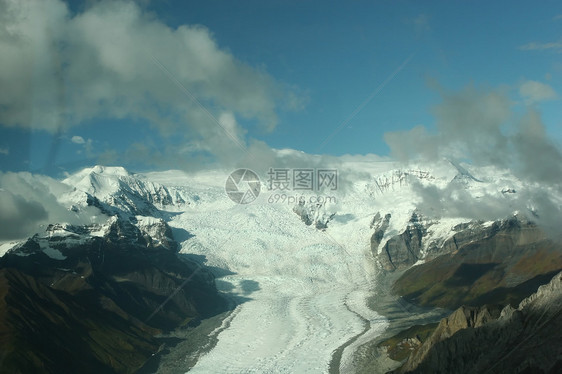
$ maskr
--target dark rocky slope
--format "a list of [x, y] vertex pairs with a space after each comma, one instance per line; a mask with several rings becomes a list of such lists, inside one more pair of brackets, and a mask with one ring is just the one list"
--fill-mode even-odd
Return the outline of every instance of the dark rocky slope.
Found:
[[[555, 273], [562, 269], [562, 251], [559, 244], [549, 240], [535, 224], [517, 217], [496, 222], [486, 227], [468, 224], [447, 240], [439, 250], [429, 253], [443, 253], [424, 263], [410, 268], [403, 273], [393, 286], [394, 292], [415, 304], [423, 306], [437, 306], [453, 310], [463, 305], [481, 306], [488, 303], [505, 305], [509, 304], [516, 305], [524, 298], [535, 292], [539, 285], [547, 283]], [[411, 237], [417, 240], [417, 235], [411, 235], [408, 231], [401, 235]]]
[[383, 219], [379, 213], [375, 216], [371, 225], [375, 230], [371, 238], [371, 249], [379, 261], [380, 266], [387, 271], [401, 270], [409, 267], [417, 262], [421, 258], [422, 240], [427, 232], [427, 227], [421, 222], [418, 214], [414, 213], [410, 219], [404, 232], [389, 239], [385, 244], [380, 255], [377, 255], [378, 248], [388, 227], [391, 215], [387, 213]]
[[502, 310], [494, 307], [462, 307], [441, 321], [433, 333], [408, 359], [402, 367], [394, 372], [399, 373], [542, 373], [560, 373], [562, 369], [562, 298], [562, 273], [559, 273], [546, 285], [540, 287], [536, 293], [522, 301], [516, 310], [509, 305]]
[[[161, 220], [144, 231], [129, 221], [114, 217], [107, 227], [94, 227], [50, 226], [45, 236], [35, 236], [12, 250], [0, 259], [0, 372], [21, 373], [131, 373], [137, 371], [159, 349], [160, 343], [155, 337], [157, 333], [213, 316], [227, 309], [227, 303], [218, 293], [209, 272], [196, 263], [187, 261], [178, 255], [168, 226]], [[97, 230], [106, 230], [103, 234], [92, 234]]]
[[[407, 357], [407, 362], [396, 372], [443, 373], [509, 372], [522, 373], [560, 372], [560, 336], [556, 331], [560, 331], [560, 273], [562, 266], [562, 246], [550, 239], [532, 222], [518, 215], [488, 224], [473, 222], [458, 225], [450, 238], [438, 244], [423, 242], [432, 223], [413, 216], [406, 230], [388, 241], [377, 258], [380, 266], [393, 279], [391, 291], [399, 300], [423, 307], [455, 310], [450, 316], [442, 320], [436, 328], [419, 324], [428, 322], [410, 318], [405, 330], [370, 345], [370, 353], [382, 348], [395, 360], [402, 361]], [[377, 249], [385, 229], [385, 219], [374, 219], [375, 230], [371, 242]], [[552, 280], [547, 292], [538, 290], [540, 297], [532, 296], [541, 286]], [[545, 309], [523, 306], [532, 304], [550, 305]], [[426, 262], [411, 267], [423, 255]], [[507, 364], [494, 366], [497, 360], [508, 360]], [[537, 298], [547, 301], [529, 303]], [[512, 354], [518, 357], [511, 362]], [[519, 310], [512, 311], [520, 303]]]

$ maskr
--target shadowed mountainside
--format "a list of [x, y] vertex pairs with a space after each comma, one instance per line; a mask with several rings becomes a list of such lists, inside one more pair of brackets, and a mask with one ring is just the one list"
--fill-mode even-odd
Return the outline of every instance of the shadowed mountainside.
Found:
[[401, 368], [397, 369], [395, 373], [557, 373], [562, 370], [562, 347], [559, 343], [562, 339], [562, 273], [558, 273], [548, 284], [540, 287], [537, 292], [521, 302], [516, 310], [509, 305], [502, 310], [496, 307], [461, 307], [440, 322], [431, 335], [410, 356]]
[[[559, 372], [562, 360], [562, 352], [559, 347], [560, 336], [562, 291], [561, 283], [562, 251], [560, 244], [550, 239], [533, 223], [521, 217], [515, 217], [485, 225], [478, 223], [462, 224], [455, 228], [455, 233], [438, 248], [432, 248], [425, 253], [426, 262], [404, 269], [418, 259], [425, 228], [417, 222], [410, 222], [408, 229], [388, 242], [378, 257], [382, 268], [397, 277], [392, 286], [393, 293], [416, 305], [431, 308], [439, 307], [455, 311], [435, 327], [431, 325], [415, 326], [415, 322], [407, 329], [377, 344], [378, 348], [384, 348], [388, 356], [396, 361], [405, 361], [404, 365], [394, 372], [471, 373], [475, 372], [512, 373]], [[391, 261], [393, 257], [399, 261]]]
[[155, 337], [157, 333], [206, 318], [227, 310], [227, 302], [217, 293], [212, 275], [198, 264], [179, 257], [175, 251], [176, 245], [169, 237], [169, 227], [163, 222], [152, 228], [153, 237], [127, 221], [115, 218], [103, 236], [89, 236], [86, 227], [49, 227], [46, 237], [35, 236], [12, 250], [0, 259], [0, 368], [2, 372], [21, 373], [105, 373], [109, 372], [132, 373], [139, 369], [162, 345]]
[[535, 292], [539, 286], [548, 282], [555, 273], [562, 269], [562, 252], [559, 244], [548, 239], [534, 223], [515, 217], [505, 220], [496, 222], [480, 230], [469, 228], [458, 232], [445, 242], [440, 252], [445, 253], [405, 271], [393, 286], [393, 291], [402, 296], [410, 302], [423, 306], [434, 306], [452, 309], [465, 305], [480, 306], [486, 304], [516, 305], [524, 298]]

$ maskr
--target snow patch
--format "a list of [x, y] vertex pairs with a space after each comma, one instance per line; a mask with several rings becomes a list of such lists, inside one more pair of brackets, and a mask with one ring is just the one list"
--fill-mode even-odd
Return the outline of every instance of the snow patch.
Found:
[[0, 257], [1, 257], [18, 244], [20, 243], [18, 242], [6, 242], [8, 243], [4, 243], [0, 244]]
[[47, 247], [42, 248], [43, 253], [44, 253], [52, 259], [59, 260], [65, 260], [67, 257], [62, 254], [59, 250], [47, 246]]

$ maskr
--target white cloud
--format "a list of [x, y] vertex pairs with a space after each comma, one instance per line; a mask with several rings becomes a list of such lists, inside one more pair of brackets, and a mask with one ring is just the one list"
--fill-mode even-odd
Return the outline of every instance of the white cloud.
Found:
[[97, 208], [89, 207], [79, 213], [72, 212], [58, 201], [56, 197], [72, 190], [71, 187], [49, 177], [40, 175], [34, 175], [26, 172], [16, 173], [9, 172], [5, 173], [0, 172], [0, 241], [6, 240], [21, 239], [32, 235], [45, 229], [40, 226], [48, 223], [65, 222], [77, 224], [91, 223], [92, 215], [101, 215]]
[[550, 86], [546, 84], [536, 81], [529, 80], [523, 83], [519, 88], [519, 93], [525, 100], [529, 104], [547, 100], [553, 99], [557, 97], [555, 90]]
[[[470, 86], [459, 92], [441, 92], [443, 101], [433, 109], [437, 120], [435, 133], [429, 133], [423, 125], [406, 132], [391, 132], [385, 134], [385, 138], [391, 149], [393, 156], [404, 161], [419, 158], [435, 160], [444, 157], [471, 160], [474, 164], [487, 165], [494, 165], [500, 168], [508, 168], [520, 178], [559, 187], [562, 182], [562, 152], [549, 138], [539, 113], [531, 107], [524, 116], [517, 115], [513, 109], [507, 93], [499, 90], [478, 90]], [[553, 96], [542, 84], [537, 85], [533, 83], [525, 87], [541, 87], [541, 89], [529, 89], [535, 96], [546, 97]]]
[[386, 142], [390, 146], [393, 156], [401, 160], [407, 160], [418, 157], [437, 159], [443, 156], [469, 158], [476, 162], [483, 160], [487, 161], [501, 154], [506, 145], [505, 140], [501, 133], [501, 128], [511, 116], [511, 103], [505, 94], [500, 91], [482, 91], [471, 85], [459, 92], [441, 92], [443, 101], [433, 109], [436, 119], [437, 133], [429, 133], [424, 126], [418, 126], [409, 131], [401, 132], [391, 132], [384, 135]]
[[85, 142], [84, 138], [80, 136], [72, 136], [71, 141], [72, 143], [79, 144], [84, 144]]
[[414, 18], [413, 22], [415, 29], [416, 35], [420, 36], [424, 34], [431, 30], [430, 26], [429, 17], [425, 14], [420, 14]]
[[520, 50], [525, 50], [527, 51], [536, 50], [540, 51], [545, 50], [551, 50], [555, 51], [560, 52], [562, 51], [562, 41], [558, 41], [556, 42], [531, 42], [526, 44], [519, 47]]
[[265, 130], [272, 130], [277, 124], [277, 108], [289, 108], [296, 100], [292, 89], [277, 82], [265, 72], [242, 63], [226, 50], [220, 48], [209, 30], [202, 26], [183, 25], [172, 29], [151, 14], [145, 14], [139, 6], [132, 2], [122, 1], [96, 1], [82, 13], [72, 14], [61, 0], [0, 0], [0, 87], [0, 124], [57, 131], [60, 126], [71, 127], [93, 118], [127, 118], [147, 120], [165, 136], [181, 132], [187, 139], [205, 142], [212, 151], [219, 144], [222, 152], [237, 146], [214, 139], [226, 137], [211, 117], [192, 98], [196, 98], [216, 116], [223, 112], [230, 112], [235, 117], [255, 120]]
[[[562, 195], [562, 150], [549, 138], [539, 113], [532, 107], [522, 116], [514, 111], [507, 92], [499, 90], [477, 90], [470, 86], [459, 92], [441, 92], [443, 100], [434, 110], [437, 122], [436, 132], [429, 132], [422, 126], [403, 132], [395, 132], [384, 134], [393, 156], [404, 161], [415, 160], [437, 160], [443, 158], [469, 160], [476, 165], [495, 166], [500, 170], [508, 170], [525, 183], [534, 187], [507, 207], [502, 197], [484, 196], [475, 203], [459, 185], [440, 191], [422, 186], [416, 186], [422, 200], [421, 209], [440, 211], [442, 215], [460, 215], [476, 219], [496, 218], [517, 209], [524, 211], [529, 204], [534, 205], [541, 217], [539, 223], [552, 234], [553, 222], [560, 222], [562, 215], [562, 207], [553, 203], [548, 196], [552, 191]], [[540, 89], [529, 89], [528, 97], [538, 98], [553, 97], [543, 85], [529, 84], [525, 87], [540, 87]]]
[[17, 195], [9, 191], [2, 189], [0, 192], [0, 240], [20, 239], [38, 230], [40, 223], [46, 221], [48, 214], [44, 207], [37, 201], [30, 201], [20, 195]]

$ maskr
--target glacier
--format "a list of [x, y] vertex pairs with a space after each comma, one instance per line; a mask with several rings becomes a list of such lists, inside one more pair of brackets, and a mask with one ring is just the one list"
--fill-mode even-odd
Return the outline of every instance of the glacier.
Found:
[[[389, 239], [403, 232], [421, 200], [413, 186], [430, 186], [441, 190], [460, 181], [464, 190], [476, 199], [485, 196], [494, 196], [510, 206], [511, 194], [504, 194], [507, 185], [514, 192], [524, 189], [524, 183], [506, 173], [491, 169], [468, 172], [465, 167], [445, 161], [430, 165], [402, 167], [393, 162], [347, 163], [340, 172], [350, 171], [367, 178], [353, 180], [350, 187], [338, 194], [338, 204], [322, 204], [314, 208], [316, 216], [331, 217], [325, 226], [306, 225], [291, 205], [268, 201], [265, 191], [251, 204], [236, 204], [225, 194], [224, 185], [229, 171], [217, 170], [189, 173], [176, 170], [134, 174], [120, 167], [95, 166], [76, 173], [61, 181], [72, 188], [58, 196], [59, 202], [73, 212], [91, 206], [96, 206], [109, 222], [115, 214], [127, 218], [147, 232], [164, 220], [181, 246], [180, 252], [222, 271], [215, 273], [217, 288], [237, 306], [228, 319], [228, 326], [219, 329], [217, 345], [200, 358], [190, 372], [197, 373], [219, 372], [228, 373], [309, 373], [329, 372], [331, 363], [339, 365], [335, 370], [351, 373], [354, 369], [353, 353], [358, 346], [382, 333], [389, 322], [367, 306], [367, 299], [377, 286], [378, 267], [370, 244], [375, 214], [392, 214], [378, 248], [380, 252]], [[450, 238], [456, 225], [470, 221], [471, 217], [437, 217], [430, 224], [423, 248]], [[103, 232], [104, 224], [92, 227], [90, 235], [95, 236]], [[0, 251], [7, 252], [18, 243], [0, 243]], [[333, 361], [334, 353], [342, 346], [341, 360]], [[55, 258], [60, 255], [45, 247], [46, 253]]]

